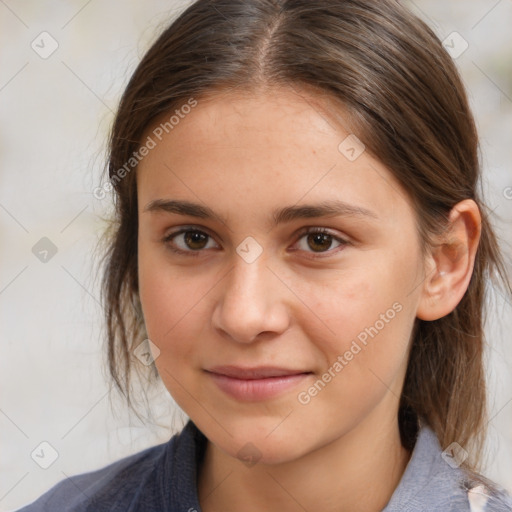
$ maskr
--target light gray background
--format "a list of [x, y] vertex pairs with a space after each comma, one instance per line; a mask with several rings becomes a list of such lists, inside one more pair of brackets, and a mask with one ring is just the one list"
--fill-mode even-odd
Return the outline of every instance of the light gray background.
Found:
[[[99, 201], [91, 193], [100, 183], [106, 137], [123, 87], [146, 49], [172, 16], [189, 2], [154, 0], [150, 2], [0, 0], [0, 263], [0, 316], [1, 336], [0, 381], [0, 510], [7, 511], [29, 502], [66, 476], [95, 469], [124, 456], [165, 440], [186, 420], [162, 386], [152, 396], [156, 420], [148, 426], [126, 411], [118, 401], [109, 401], [103, 360], [97, 264], [93, 251], [109, 210], [109, 197]], [[470, 46], [456, 60], [469, 91], [481, 135], [486, 193], [490, 209], [502, 219], [496, 221], [510, 266], [512, 188], [512, 1], [419, 0], [407, 3], [445, 40], [455, 30]], [[490, 410], [487, 475], [512, 492], [512, 306], [496, 294], [497, 303], [492, 306], [488, 329], [489, 336], [488, 363]], [[45, 264], [32, 253], [32, 248], [42, 237], [48, 237], [58, 250]], [[31, 458], [31, 454], [42, 464], [52, 453], [39, 443], [49, 442], [59, 456], [48, 469], [43, 469]], [[59, 45], [55, 53], [44, 59], [30, 47], [34, 40], [39, 52], [49, 51], [51, 42], [42, 32], [46, 30]]]

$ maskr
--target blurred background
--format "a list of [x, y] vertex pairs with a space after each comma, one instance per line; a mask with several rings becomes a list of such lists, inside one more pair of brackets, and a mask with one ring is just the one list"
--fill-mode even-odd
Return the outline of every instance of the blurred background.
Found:
[[[154, 416], [146, 422], [129, 412], [115, 395], [109, 396], [103, 350], [97, 243], [110, 211], [110, 195], [96, 198], [92, 191], [101, 184], [107, 136], [120, 95], [142, 55], [164, 27], [191, 2], [154, 0], [148, 2], [83, 0], [70, 1], [0, 0], [0, 327], [0, 511], [9, 511], [28, 503], [67, 476], [91, 470], [152, 445], [164, 442], [187, 421], [161, 385], [149, 397]], [[456, 61], [466, 85], [480, 131], [485, 193], [511, 271], [512, 226], [512, 2], [508, 0], [418, 0], [405, 3], [432, 27]], [[512, 305], [495, 290], [488, 325], [487, 371], [489, 380], [490, 417], [485, 474], [512, 492]]]

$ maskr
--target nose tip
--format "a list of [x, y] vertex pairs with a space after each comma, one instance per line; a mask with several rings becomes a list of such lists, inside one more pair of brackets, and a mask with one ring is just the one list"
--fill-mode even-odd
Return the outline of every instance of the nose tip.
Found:
[[283, 286], [262, 260], [249, 263], [240, 259], [224, 281], [215, 305], [212, 320], [213, 326], [225, 336], [239, 343], [251, 343], [259, 339], [284, 332], [290, 323], [286, 306], [286, 301], [283, 296]]

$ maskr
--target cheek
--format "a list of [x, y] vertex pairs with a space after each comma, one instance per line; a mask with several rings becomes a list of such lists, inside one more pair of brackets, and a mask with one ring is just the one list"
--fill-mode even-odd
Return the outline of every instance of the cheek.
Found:
[[[195, 281], [186, 278], [186, 284], [180, 278], [166, 279], [156, 271], [150, 270], [140, 281], [140, 294], [142, 307], [148, 333], [163, 348], [177, 340], [176, 334], [186, 332], [192, 333], [200, 327], [199, 318], [202, 309], [201, 302], [208, 290], [195, 285]], [[206, 320], [202, 318], [201, 322]]]
[[316, 381], [307, 388], [301, 389], [302, 394], [297, 397], [300, 407], [309, 412], [311, 417], [308, 421], [314, 422], [319, 430], [323, 429], [330, 432], [338, 432], [340, 428], [347, 429], [359, 422], [385, 399], [390, 408], [394, 405], [401, 392], [401, 388], [406, 369], [410, 335], [415, 317], [414, 301], [406, 295], [410, 291], [403, 281], [389, 277], [389, 273], [371, 272], [356, 272], [352, 277], [345, 276], [333, 285], [330, 292], [310, 291], [318, 294], [314, 304], [315, 311], [329, 328], [321, 331], [327, 335], [320, 336], [314, 326], [314, 320], [309, 324], [303, 322], [302, 327], [308, 339], [316, 345], [322, 355], [323, 367], [319, 369]]
[[[347, 375], [350, 388], [355, 387], [349, 382], [367, 385], [369, 381], [379, 381], [372, 371], [388, 383], [397, 375], [401, 373], [406, 365], [410, 336], [414, 322], [417, 303], [417, 294], [411, 293], [417, 278], [414, 254], [407, 258], [390, 253], [387, 258], [385, 253], [378, 258], [373, 255], [362, 258], [359, 267], [352, 266], [350, 271], [338, 273], [336, 279], [331, 279], [329, 286], [322, 286], [316, 283], [301, 291], [310, 299], [311, 310], [314, 314], [308, 314], [312, 321], [301, 324], [308, 338], [313, 340], [323, 354], [324, 370], [332, 367], [342, 355], [342, 372]], [[321, 325], [316, 318], [322, 319]]]
[[142, 247], [139, 253], [139, 293], [148, 337], [161, 351], [155, 362], [162, 379], [174, 389], [176, 384], [169, 380], [169, 373], [178, 376], [195, 370], [200, 364], [201, 347], [208, 335], [207, 330], [211, 324], [211, 304], [208, 299], [220, 278], [216, 273], [196, 270], [169, 264], [164, 253]]
[[[316, 283], [305, 288], [303, 292], [308, 301], [312, 313], [321, 319], [327, 331], [334, 340], [345, 341], [356, 338], [361, 333], [360, 339], [364, 341], [364, 333], [374, 325], [378, 331], [388, 330], [389, 327], [401, 323], [401, 317], [407, 316], [402, 313], [413, 299], [412, 295], [407, 296], [410, 288], [405, 285], [405, 279], [398, 279], [389, 266], [384, 273], [368, 267], [354, 270], [331, 280], [323, 286]], [[397, 310], [401, 310], [399, 315]]]
[[139, 285], [142, 308], [148, 337], [161, 350], [155, 362], [158, 372], [165, 386], [175, 401], [183, 410], [188, 411], [190, 404], [190, 392], [194, 393], [190, 385], [196, 366], [197, 355], [200, 350], [201, 331], [206, 321], [204, 309], [205, 305], [202, 300], [208, 289], [201, 289], [203, 281], [186, 277], [163, 266], [142, 257], [139, 261]]
[[179, 330], [181, 322], [185, 319], [197, 289], [191, 282], [184, 287], [183, 278], [170, 265], [166, 265], [163, 257], [144, 247], [139, 246], [138, 276], [139, 282], [139, 293], [147, 332], [151, 340], [159, 347], [161, 351], [165, 349], [169, 337], [173, 336], [175, 330]]

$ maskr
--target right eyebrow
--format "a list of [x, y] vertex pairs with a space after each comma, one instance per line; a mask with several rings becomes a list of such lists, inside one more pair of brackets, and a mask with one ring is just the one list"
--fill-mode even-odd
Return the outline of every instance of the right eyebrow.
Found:
[[165, 212], [207, 219], [214, 219], [226, 225], [226, 219], [217, 214], [209, 207], [188, 201], [180, 200], [157, 199], [152, 201], [151, 201], [144, 207], [143, 212]]

